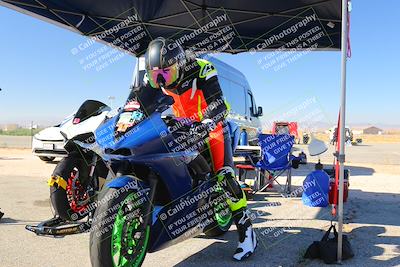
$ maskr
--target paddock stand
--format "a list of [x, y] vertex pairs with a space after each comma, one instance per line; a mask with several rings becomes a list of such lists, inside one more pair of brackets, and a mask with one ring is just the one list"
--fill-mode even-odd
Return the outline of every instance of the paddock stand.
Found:
[[57, 216], [50, 219], [42, 222], [37, 225], [25, 225], [25, 229], [34, 233], [39, 236], [57, 237], [61, 238], [67, 235], [80, 234], [89, 231], [91, 227], [92, 217], [90, 213], [87, 221], [83, 222], [75, 222], [65, 221]]

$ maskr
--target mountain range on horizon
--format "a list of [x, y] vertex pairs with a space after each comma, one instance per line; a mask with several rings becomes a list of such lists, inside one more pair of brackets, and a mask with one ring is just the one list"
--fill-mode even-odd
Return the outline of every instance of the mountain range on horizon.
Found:
[[[56, 125], [60, 123], [64, 118], [56, 118], [52, 119], [44, 120], [45, 119], [38, 120], [34, 120], [14, 121], [16, 122], [10, 121], [5, 121], [0, 120], [0, 129], [3, 129], [7, 125], [17, 125], [22, 128], [29, 128], [31, 124], [36, 125], [40, 128], [44, 128]], [[400, 124], [395, 124], [373, 123], [366, 122], [358, 123], [353, 123], [349, 122], [351, 123], [346, 123], [346, 125], [353, 129], [359, 129], [359, 130], [367, 128], [373, 126], [380, 128], [384, 130], [400, 130]], [[325, 130], [335, 126], [335, 123], [325, 122], [312, 122], [312, 128], [319, 130]], [[265, 129], [270, 130], [270, 125], [269, 127], [262, 123]], [[302, 129], [302, 125], [300, 123], [298, 128]]]

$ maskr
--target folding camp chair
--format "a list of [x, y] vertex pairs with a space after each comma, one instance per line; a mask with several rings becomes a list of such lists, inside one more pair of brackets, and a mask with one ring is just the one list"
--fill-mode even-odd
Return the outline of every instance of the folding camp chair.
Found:
[[[263, 186], [256, 191], [261, 191], [268, 187], [271, 183], [275, 181], [280, 185], [276, 178], [280, 177], [285, 171], [287, 173], [287, 177], [285, 185], [285, 190], [288, 195], [291, 191], [291, 168], [298, 168], [299, 159], [291, 154], [292, 147], [295, 141], [294, 136], [286, 134], [280, 134], [276, 135], [270, 134], [259, 134], [259, 144], [261, 148], [262, 156], [261, 160], [256, 163], [255, 167], [259, 169], [258, 180], [257, 184]], [[263, 171], [266, 171], [273, 176], [266, 179], [264, 178], [265, 183], [261, 183], [262, 175]]]

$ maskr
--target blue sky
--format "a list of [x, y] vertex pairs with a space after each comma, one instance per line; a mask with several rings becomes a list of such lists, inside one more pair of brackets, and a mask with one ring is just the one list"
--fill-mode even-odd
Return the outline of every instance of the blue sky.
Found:
[[[54, 123], [71, 113], [87, 98], [108, 102], [108, 96], [116, 96], [115, 104], [122, 103], [127, 96], [135, 61], [133, 57], [126, 55], [99, 72], [92, 69], [84, 70], [80, 62], [82, 56], [71, 54], [71, 49], [87, 41], [87, 38], [0, 6], [0, 86], [3, 90], [0, 94], [0, 123], [17, 122], [23, 124], [33, 121], [42, 124]], [[400, 125], [400, 75], [399, 70], [400, 56], [399, 52], [400, 36], [397, 19], [400, 3], [393, 0], [375, 1], [374, 0], [353, 1], [353, 10], [351, 16], [351, 33], [352, 57], [348, 62], [348, 108], [347, 112], [348, 124], [379, 124]], [[263, 106], [266, 117], [284, 110], [300, 99], [316, 97], [318, 105], [324, 112], [324, 117], [328, 123], [335, 123], [339, 109], [340, 87], [340, 52], [314, 52], [308, 54], [285, 68], [276, 72], [272, 70], [265, 71], [257, 64], [257, 60], [266, 54], [219, 55], [220, 59], [234, 66], [246, 75], [257, 99], [257, 104]], [[104, 45], [94, 44], [90, 49], [94, 51]]]

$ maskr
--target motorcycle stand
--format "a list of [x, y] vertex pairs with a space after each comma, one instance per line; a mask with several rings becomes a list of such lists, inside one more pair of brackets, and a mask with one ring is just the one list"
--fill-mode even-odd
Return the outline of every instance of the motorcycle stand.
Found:
[[86, 232], [90, 229], [91, 225], [91, 216], [88, 216], [88, 220], [85, 222], [71, 222], [65, 221], [59, 217], [56, 216], [48, 220], [42, 222], [37, 225], [25, 225], [25, 229], [34, 233], [40, 236], [45, 236], [56, 237], [61, 238], [67, 235], [77, 234]]

